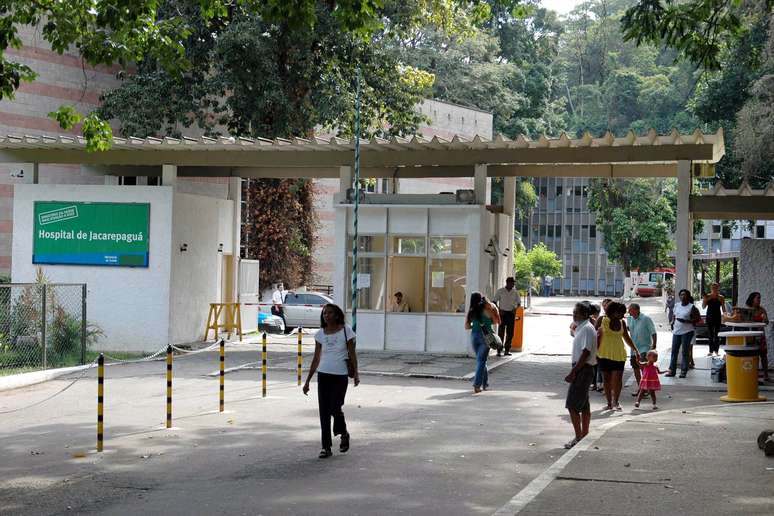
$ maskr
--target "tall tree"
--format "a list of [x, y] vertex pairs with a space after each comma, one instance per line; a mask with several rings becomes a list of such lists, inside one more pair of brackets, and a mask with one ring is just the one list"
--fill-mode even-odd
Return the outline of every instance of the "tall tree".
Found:
[[673, 206], [669, 199], [674, 197], [674, 181], [661, 181], [657, 183], [643, 179], [635, 180], [591, 180], [589, 188], [589, 208], [597, 214], [597, 226], [603, 234], [605, 247], [610, 258], [620, 263], [628, 278], [632, 269], [649, 270], [668, 262], [668, 252], [673, 248], [671, 235], [675, 228], [676, 220]]

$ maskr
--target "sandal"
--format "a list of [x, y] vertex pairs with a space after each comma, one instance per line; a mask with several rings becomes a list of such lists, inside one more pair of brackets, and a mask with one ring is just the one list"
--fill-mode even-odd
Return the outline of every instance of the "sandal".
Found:
[[330, 448], [323, 448], [320, 452], [318, 457], [321, 459], [325, 459], [330, 457], [332, 456], [332, 452]]
[[653, 405], [652, 408], [652, 410], [656, 410], [659, 408], [655, 405]]
[[635, 408], [639, 408], [640, 404], [639, 402], [635, 402], [634, 405]]
[[574, 439], [564, 445], [564, 448], [568, 450], [574, 447], [580, 441], [576, 438], [574, 438]]
[[606, 407], [606, 410], [613, 410], [613, 406], [610, 404], [609, 403]]

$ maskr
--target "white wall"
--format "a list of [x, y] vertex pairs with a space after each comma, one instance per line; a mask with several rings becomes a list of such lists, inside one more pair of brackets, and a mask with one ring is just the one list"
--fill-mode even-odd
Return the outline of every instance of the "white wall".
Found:
[[12, 278], [14, 282], [31, 282], [35, 280], [35, 267], [32, 263], [33, 237], [33, 202], [37, 201], [150, 202], [149, 268], [139, 268], [95, 266], [49, 265], [41, 266], [50, 281], [57, 283], [86, 283], [88, 288], [87, 319], [103, 328], [106, 336], [98, 345], [99, 349], [112, 350], [155, 351], [168, 343], [169, 331], [170, 270], [171, 264], [170, 249], [173, 192], [170, 187], [59, 185], [15, 185], [13, 219]]
[[[770, 320], [774, 319], [774, 273], [774, 240], [754, 239], [746, 239], [741, 242], [739, 269], [739, 278], [738, 305], [743, 306], [750, 293], [756, 291], [761, 293], [761, 305], [766, 309]], [[767, 328], [767, 335], [769, 361], [770, 367], [774, 367], [774, 329], [771, 324]]]
[[[170, 311], [170, 341], [174, 343], [188, 343], [198, 341], [203, 337], [210, 303], [219, 302], [221, 295], [221, 277], [222, 253], [217, 252], [219, 243], [224, 243], [224, 250], [229, 253], [232, 238], [230, 234], [232, 206], [234, 202], [205, 196], [176, 193], [174, 197], [173, 226], [171, 246], [172, 252]], [[187, 251], [180, 251], [181, 245], [187, 243]]]

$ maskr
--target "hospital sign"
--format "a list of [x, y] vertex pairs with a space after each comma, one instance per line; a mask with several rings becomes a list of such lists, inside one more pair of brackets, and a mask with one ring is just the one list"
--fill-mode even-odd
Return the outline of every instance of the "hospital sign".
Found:
[[34, 203], [33, 264], [95, 265], [139, 267], [147, 267], [149, 262], [149, 225], [150, 205], [146, 203], [122, 203], [39, 201]]

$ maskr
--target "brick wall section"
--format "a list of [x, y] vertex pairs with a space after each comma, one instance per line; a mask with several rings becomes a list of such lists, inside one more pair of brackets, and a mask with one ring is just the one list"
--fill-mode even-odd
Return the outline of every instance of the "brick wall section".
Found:
[[[6, 52], [7, 58], [29, 66], [39, 75], [34, 83], [22, 83], [13, 101], [0, 101], [0, 134], [57, 135], [65, 132], [47, 114], [62, 105], [73, 105], [79, 112], [86, 114], [98, 105], [101, 92], [120, 84], [115, 75], [119, 67], [109, 68], [85, 66], [77, 52], [61, 54], [53, 52], [41, 36], [39, 29], [29, 27], [19, 30], [24, 46], [20, 49], [10, 49]], [[0, 169], [0, 273], [9, 273], [11, 264], [13, 193], [13, 184], [31, 182], [32, 167], [27, 164], [1, 164]], [[82, 171], [79, 165], [41, 165], [39, 170], [41, 183], [82, 184], [103, 184], [104, 178]], [[24, 177], [11, 177], [18, 176], [23, 169]], [[78, 133], [77, 129], [70, 133]]]

